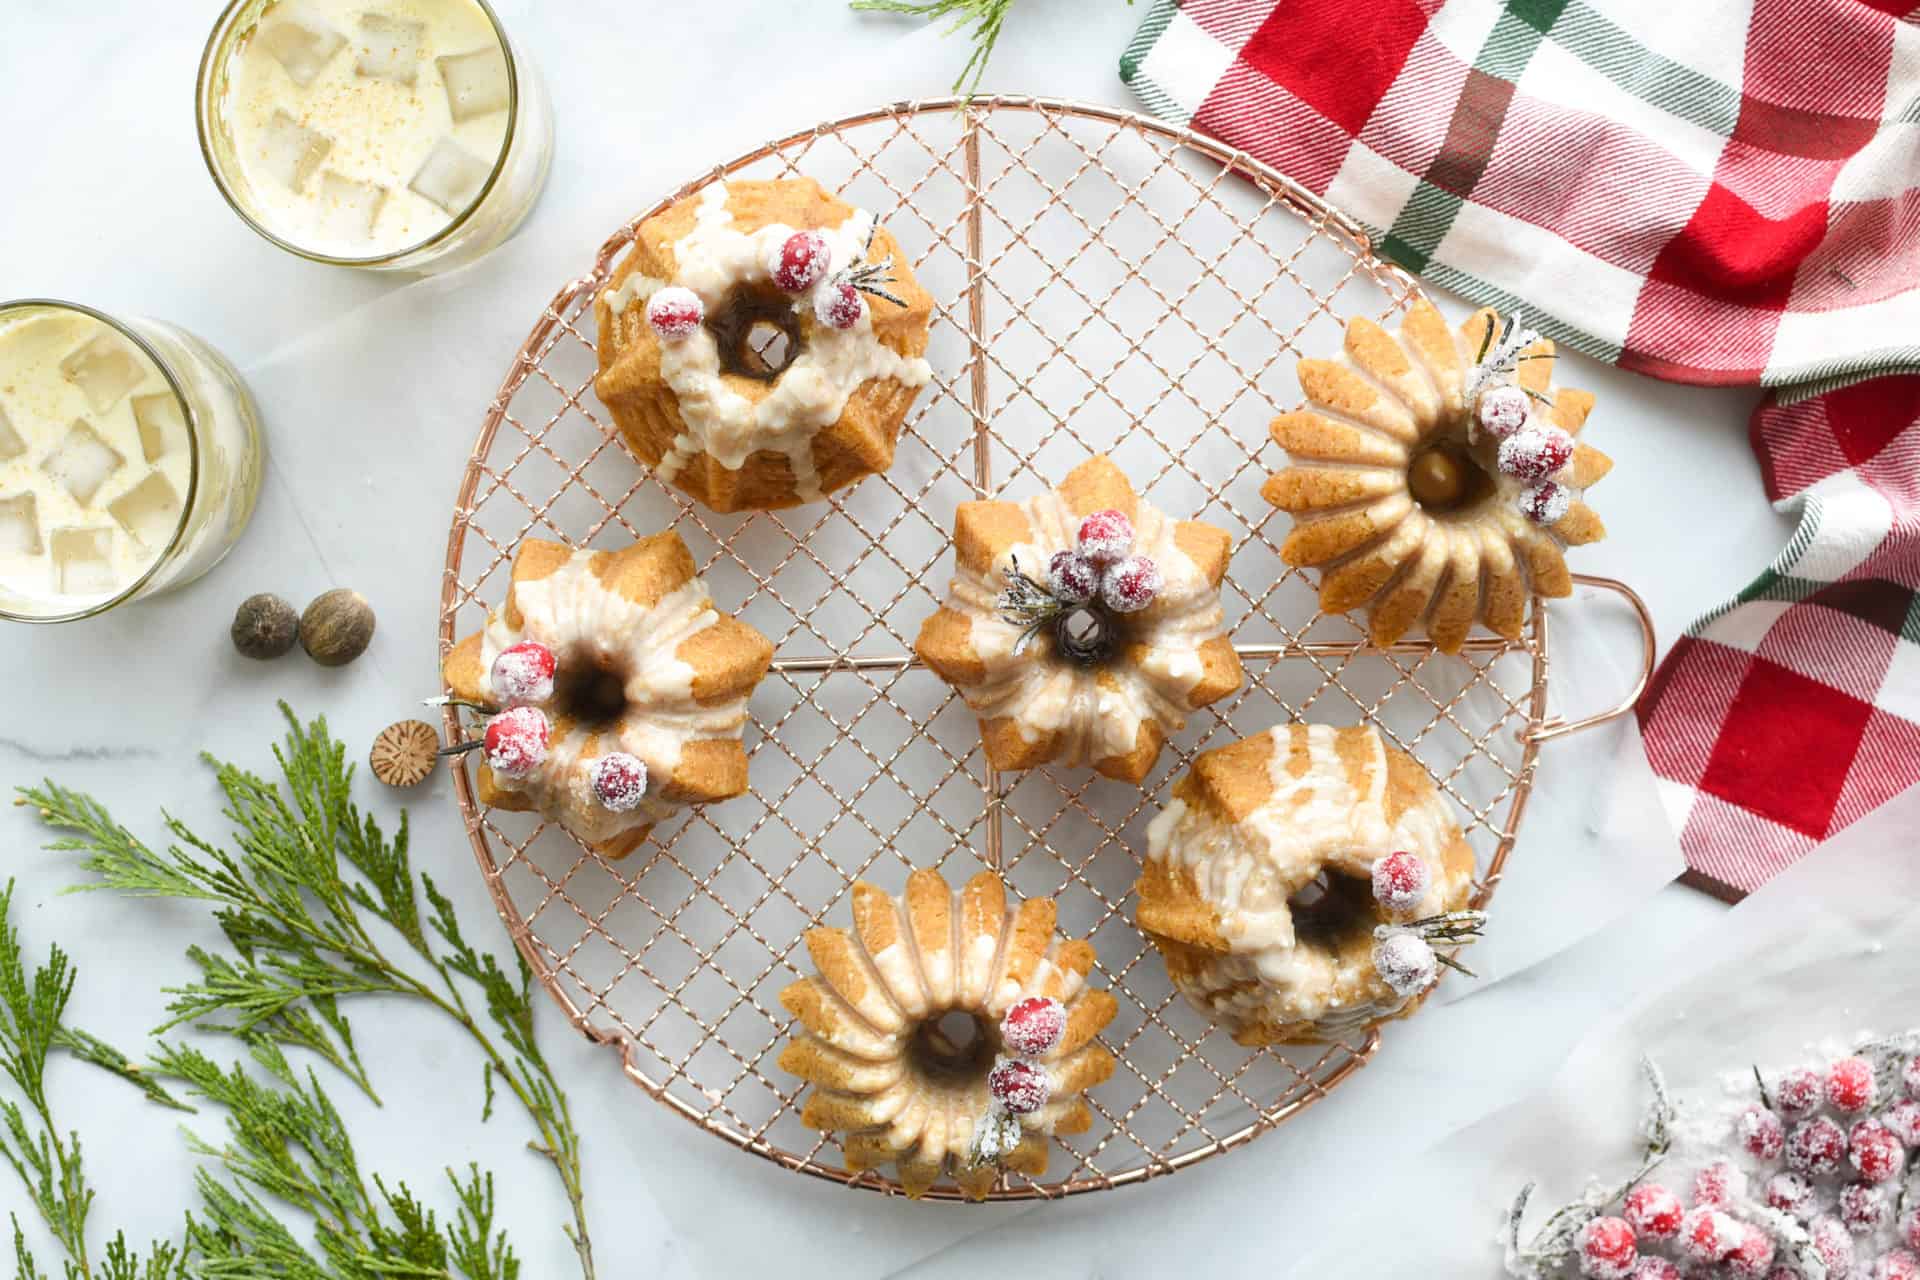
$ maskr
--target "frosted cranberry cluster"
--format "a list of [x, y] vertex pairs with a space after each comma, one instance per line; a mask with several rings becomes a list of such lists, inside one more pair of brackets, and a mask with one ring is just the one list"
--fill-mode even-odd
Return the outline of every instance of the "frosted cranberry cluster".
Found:
[[[522, 641], [499, 652], [490, 671], [490, 685], [503, 708], [488, 718], [480, 745], [488, 765], [498, 777], [521, 781], [533, 775], [548, 760], [553, 726], [542, 705], [553, 697], [558, 663], [550, 647], [535, 641]], [[637, 808], [645, 797], [648, 776], [645, 763], [630, 753], [615, 751], [596, 758], [590, 768], [590, 784], [597, 802], [611, 812], [624, 813]]]
[[1088, 516], [1080, 523], [1074, 549], [1060, 551], [1051, 558], [1048, 568], [1048, 589], [1057, 599], [1068, 606], [1083, 606], [1095, 602], [1116, 613], [1135, 613], [1148, 607], [1165, 585], [1161, 570], [1150, 557], [1133, 554], [1135, 532], [1130, 519], [1118, 510], [1104, 510]]
[[1556, 425], [1533, 418], [1529, 393], [1517, 385], [1507, 384], [1491, 387], [1480, 395], [1475, 409], [1478, 427], [1498, 442], [1495, 462], [1500, 471], [1528, 485], [1517, 501], [1522, 514], [1536, 523], [1551, 524], [1562, 518], [1571, 507], [1572, 491], [1553, 477], [1569, 465], [1575, 452], [1572, 436]]

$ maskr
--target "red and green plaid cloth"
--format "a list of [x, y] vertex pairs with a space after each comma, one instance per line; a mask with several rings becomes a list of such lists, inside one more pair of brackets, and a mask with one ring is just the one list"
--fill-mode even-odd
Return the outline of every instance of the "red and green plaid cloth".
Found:
[[1894, 376], [1920, 367], [1920, 2], [1908, 0], [1156, 0], [1122, 60], [1122, 76], [1156, 114], [1210, 133], [1282, 170], [1370, 228], [1382, 252], [1442, 287], [1526, 318], [1565, 346], [1629, 369], [1696, 384], [1756, 383], [1777, 389], [1756, 412], [1751, 434], [1776, 506], [1800, 513], [1801, 528], [1771, 568], [1735, 600], [1700, 619], [1664, 662], [1640, 712], [1646, 747], [1696, 876], [1733, 895], [1750, 889], [1920, 777], [1920, 378]]

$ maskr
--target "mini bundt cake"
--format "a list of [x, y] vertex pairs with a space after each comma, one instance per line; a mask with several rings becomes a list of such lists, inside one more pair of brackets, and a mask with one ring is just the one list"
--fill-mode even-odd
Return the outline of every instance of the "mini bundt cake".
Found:
[[1554, 344], [1483, 308], [1453, 332], [1432, 304], [1421, 298], [1409, 309], [1397, 335], [1364, 318], [1348, 322], [1344, 351], [1333, 360], [1301, 359], [1296, 370], [1309, 406], [1276, 419], [1270, 431], [1293, 464], [1268, 480], [1263, 495], [1297, 522], [1280, 550], [1287, 564], [1318, 568], [1322, 613], [1367, 608], [1372, 643], [1393, 644], [1420, 623], [1438, 649], [1457, 653], [1476, 620], [1508, 639], [1520, 636], [1529, 595], [1567, 596], [1572, 586], [1562, 549], [1599, 540], [1606, 531], [1583, 495], [1612, 468], [1609, 457], [1576, 439], [1594, 403], [1589, 392], [1552, 386]]
[[835, 199], [810, 179], [713, 183], [640, 224], [633, 248], [597, 301], [599, 373], [595, 388], [632, 448], [656, 474], [716, 511], [783, 508], [808, 503], [891, 465], [901, 423], [931, 372], [925, 358], [933, 302], [902, 263], [898, 244], [873, 216]]
[[1172, 520], [1138, 498], [1127, 478], [1103, 455], [1078, 466], [1056, 490], [1021, 503], [990, 501], [963, 502], [957, 511], [954, 539], [957, 572], [946, 604], [924, 623], [915, 647], [921, 660], [956, 688], [979, 718], [987, 759], [996, 770], [1026, 769], [1049, 761], [1090, 766], [1105, 775], [1133, 783], [1145, 778], [1169, 734], [1184, 726], [1187, 714], [1238, 689], [1244, 672], [1228, 635], [1219, 590], [1232, 550], [1228, 534], [1206, 523]]
[[1200, 754], [1172, 789], [1172, 800], [1149, 826], [1147, 859], [1136, 887], [1138, 925], [1160, 950], [1175, 986], [1193, 1005], [1247, 1046], [1320, 1040], [1416, 1007], [1438, 973], [1431, 941], [1466, 942], [1478, 924], [1458, 916], [1472, 893], [1475, 857], [1430, 777], [1410, 756], [1386, 744], [1374, 728], [1291, 724]]
[[[970, 1198], [983, 1199], [1002, 1170], [1038, 1177], [1047, 1169], [1049, 1135], [1086, 1132], [1093, 1117], [1081, 1094], [1110, 1078], [1116, 1059], [1095, 1038], [1117, 1012], [1114, 997], [1085, 983], [1096, 957], [1090, 943], [1056, 938], [1054, 902], [1029, 898], [1009, 912], [1002, 880], [989, 870], [976, 875], [956, 895], [938, 872], [924, 868], [911, 873], [901, 899], [862, 881], [852, 887], [853, 930], [815, 927], [805, 937], [817, 974], [789, 985], [780, 998], [800, 1027], [779, 1058], [782, 1068], [814, 1084], [801, 1117], [812, 1128], [841, 1133], [847, 1167], [855, 1173], [893, 1163], [906, 1194], [917, 1198], [946, 1175]], [[954, 1035], [952, 1024], [969, 1019], [971, 1035]]]
[[486, 762], [478, 769], [478, 798], [490, 807], [544, 813], [605, 857], [622, 857], [638, 845], [654, 825], [687, 806], [738, 796], [747, 788], [747, 758], [741, 741], [749, 697], [769, 667], [773, 647], [757, 630], [717, 611], [685, 545], [674, 532], [662, 532], [618, 552], [579, 550], [531, 538], [519, 544], [507, 597], [482, 630], [455, 645], [442, 666], [445, 683], [456, 699], [493, 710], [483, 741]]

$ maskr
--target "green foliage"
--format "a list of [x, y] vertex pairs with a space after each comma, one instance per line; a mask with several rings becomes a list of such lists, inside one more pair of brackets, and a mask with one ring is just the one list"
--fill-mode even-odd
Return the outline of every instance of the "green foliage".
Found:
[[969, 97], [975, 93], [1014, 0], [851, 0], [854, 10], [904, 14], [935, 21], [949, 17], [953, 19], [946, 34], [951, 35], [971, 25], [972, 54], [953, 84], [955, 92], [964, 91]]

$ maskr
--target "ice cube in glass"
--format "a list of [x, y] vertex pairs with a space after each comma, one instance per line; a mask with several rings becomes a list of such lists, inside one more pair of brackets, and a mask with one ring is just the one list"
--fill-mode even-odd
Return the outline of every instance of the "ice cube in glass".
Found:
[[369, 239], [388, 193], [385, 187], [344, 177], [330, 169], [321, 172], [318, 215], [324, 234], [331, 238], [346, 240]]
[[94, 594], [110, 591], [117, 585], [111, 562], [112, 529], [102, 528], [59, 528], [50, 535], [56, 590], [69, 595]]
[[263, 50], [282, 66], [293, 83], [302, 88], [309, 86], [346, 42], [346, 38], [311, 7], [296, 0], [284, 0], [273, 7], [257, 29], [255, 39]]
[[36, 499], [31, 492], [0, 498], [0, 556], [32, 556], [41, 553], [42, 544], [38, 520]]
[[109, 505], [109, 511], [125, 531], [143, 546], [151, 550], [160, 550], [170, 543], [183, 507], [174, 487], [160, 471], [156, 470]]
[[355, 71], [360, 76], [411, 86], [416, 82], [425, 32], [424, 23], [376, 13], [366, 13], [358, 20], [359, 45]]
[[324, 162], [332, 147], [331, 139], [303, 125], [283, 109], [276, 111], [262, 131], [260, 160], [263, 168], [268, 174], [293, 191], [299, 192]]
[[509, 79], [504, 50], [496, 46], [460, 54], [438, 57], [436, 61], [446, 91], [451, 117], [456, 124], [508, 108], [510, 98]]
[[0, 405], [0, 462], [5, 462], [17, 457], [26, 451], [26, 444], [13, 427], [4, 407]]
[[147, 370], [126, 341], [116, 334], [101, 332], [66, 356], [59, 365], [62, 376], [82, 390], [94, 412], [99, 413], [111, 408], [144, 379]]
[[47, 474], [66, 489], [76, 502], [84, 506], [89, 504], [102, 486], [125, 464], [124, 458], [84, 418], [75, 421], [43, 465]]
[[437, 143], [409, 184], [411, 190], [453, 215], [459, 215], [478, 197], [490, 174], [491, 167], [452, 139], [443, 137]]
[[144, 460], [149, 463], [158, 462], [164, 455], [187, 446], [188, 425], [178, 400], [174, 395], [165, 392], [134, 397], [132, 409], [142, 446]]

